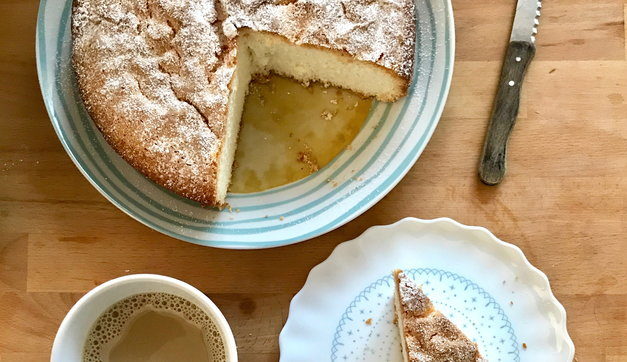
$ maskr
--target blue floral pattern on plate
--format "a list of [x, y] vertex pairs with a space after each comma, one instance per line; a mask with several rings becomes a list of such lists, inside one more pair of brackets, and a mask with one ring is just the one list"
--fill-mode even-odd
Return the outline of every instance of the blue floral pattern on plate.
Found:
[[[404, 271], [412, 278], [417, 281], [436, 306], [440, 310], [463, 330], [468, 337], [479, 344], [482, 355], [491, 361], [520, 361], [519, 350], [516, 336], [509, 319], [495, 299], [477, 284], [460, 275], [444, 270], [429, 268], [418, 268]], [[391, 275], [386, 275], [372, 283], [360, 292], [345, 310], [337, 326], [331, 348], [331, 361], [379, 361], [402, 360], [399, 336], [394, 321], [394, 283]]]

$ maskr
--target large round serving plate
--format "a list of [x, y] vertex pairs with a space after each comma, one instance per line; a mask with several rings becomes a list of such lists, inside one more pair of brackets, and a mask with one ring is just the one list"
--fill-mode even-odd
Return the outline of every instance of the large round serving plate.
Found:
[[42, 94], [53, 125], [65, 149], [85, 177], [110, 201], [133, 218], [162, 233], [190, 242], [208, 246], [247, 249], [281, 246], [305, 240], [333, 230], [363, 213], [392, 189], [411, 168], [427, 144], [441, 115], [450, 85], [454, 55], [454, 32], [452, 8], [449, 0], [416, 0], [417, 24], [416, 67], [408, 96], [392, 104], [375, 102], [361, 130], [352, 144], [351, 150], [345, 150], [326, 166], [311, 176], [293, 183], [262, 192], [247, 194], [230, 194], [227, 199], [233, 211], [206, 208], [163, 189], [141, 175], [114, 152], [105, 141], [86, 112], [79, 95], [71, 65], [71, 0], [41, 0], [37, 26], [37, 65]]

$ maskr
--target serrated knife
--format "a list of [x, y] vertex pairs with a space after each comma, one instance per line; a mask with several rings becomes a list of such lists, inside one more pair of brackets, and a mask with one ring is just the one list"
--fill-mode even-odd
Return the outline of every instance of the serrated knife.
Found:
[[495, 99], [482, 154], [479, 169], [479, 175], [482, 182], [488, 185], [495, 185], [501, 182], [506, 170], [506, 162], [507, 144], [518, 114], [521, 88], [526, 70], [535, 54], [535, 39], [542, 3], [537, 0], [518, 0], [510, 40], [502, 68], [497, 93]]

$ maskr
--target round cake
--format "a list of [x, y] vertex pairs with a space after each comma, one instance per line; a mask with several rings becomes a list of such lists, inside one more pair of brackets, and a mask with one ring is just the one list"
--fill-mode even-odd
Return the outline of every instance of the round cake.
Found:
[[72, 19], [73, 63], [83, 101], [91, 117], [113, 149], [134, 167], [156, 183], [178, 194], [206, 205], [223, 206], [229, 184], [244, 100], [251, 77], [271, 72], [304, 82], [321, 81], [387, 102], [395, 101], [406, 94], [414, 65], [415, 20], [413, 0], [102, 0], [74, 0]]

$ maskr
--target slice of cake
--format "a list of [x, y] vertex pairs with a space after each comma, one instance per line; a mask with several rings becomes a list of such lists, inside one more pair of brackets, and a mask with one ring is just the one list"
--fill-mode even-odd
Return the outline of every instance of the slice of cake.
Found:
[[73, 64], [82, 99], [91, 117], [113, 149], [139, 171], [158, 184], [183, 196], [207, 205], [224, 205], [230, 179], [244, 100], [251, 77], [272, 72], [304, 82], [320, 81], [388, 102], [394, 101], [406, 94], [414, 65], [415, 19], [413, 0], [376, 1], [358, 0], [74, 0], [72, 19]]
[[485, 361], [479, 353], [477, 344], [468, 339], [455, 325], [434, 307], [430, 300], [423, 292], [420, 287], [401, 270], [397, 270], [393, 273], [395, 281], [395, 307], [397, 323], [401, 339], [404, 361], [419, 362], [425, 361], [434, 362], [448, 362]]

